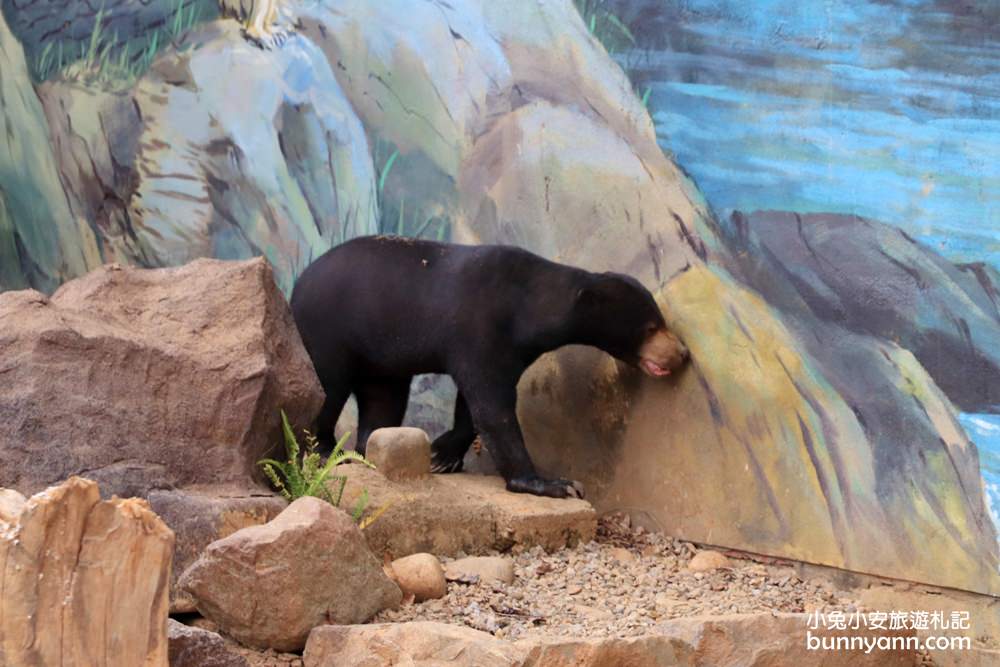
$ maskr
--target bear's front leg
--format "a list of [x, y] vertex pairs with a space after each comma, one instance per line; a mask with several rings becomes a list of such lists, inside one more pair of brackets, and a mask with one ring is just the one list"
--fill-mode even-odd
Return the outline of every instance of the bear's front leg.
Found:
[[565, 479], [547, 479], [538, 475], [527, 451], [516, 415], [518, 373], [512, 377], [494, 375], [489, 378], [474, 378], [465, 382], [459, 381], [459, 388], [466, 400], [477, 432], [492, 455], [497, 468], [506, 481], [506, 487], [508, 491], [560, 498], [570, 497], [583, 498], [583, 487], [577, 482]]

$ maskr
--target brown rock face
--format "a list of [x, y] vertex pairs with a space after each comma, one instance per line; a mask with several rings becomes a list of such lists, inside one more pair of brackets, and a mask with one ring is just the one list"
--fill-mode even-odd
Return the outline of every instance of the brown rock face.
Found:
[[75, 473], [97, 480], [105, 494], [145, 496], [149, 489], [200, 483], [228, 483], [249, 488], [256, 461], [280, 440], [279, 409], [284, 409], [294, 424], [307, 424], [316, 416], [323, 399], [321, 388], [266, 261], [260, 259], [241, 262], [200, 260], [176, 269], [142, 270], [106, 266], [63, 286], [50, 300], [32, 290], [0, 294], [0, 366], [5, 372], [0, 388], [0, 484], [28, 494]]
[[274, 520], [264, 525], [245, 528], [211, 544], [200, 558], [182, 575], [179, 585], [193, 597], [200, 612], [219, 625], [222, 631], [248, 646], [289, 651], [302, 649], [311, 628], [324, 623], [352, 624], [364, 622], [383, 609], [398, 604], [402, 597], [399, 588], [383, 574], [381, 564], [368, 548], [361, 532], [346, 513], [316, 498], [301, 498], [293, 503]]
[[128, 667], [142, 665], [163, 667], [167, 666], [167, 628], [168, 590], [173, 534], [141, 499], [101, 501], [96, 483], [79, 478], [72, 478], [29, 499], [14, 524], [0, 523], [0, 659], [0, 665], [42, 665]]
[[370, 435], [367, 443], [366, 456], [384, 476], [392, 480], [398, 480], [422, 477], [430, 475], [431, 457], [431, 444], [428, 435], [422, 429], [410, 427], [379, 428]]

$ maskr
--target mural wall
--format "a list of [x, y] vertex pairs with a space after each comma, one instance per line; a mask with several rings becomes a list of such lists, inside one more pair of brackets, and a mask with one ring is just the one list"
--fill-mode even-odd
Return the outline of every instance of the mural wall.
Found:
[[[689, 540], [1000, 595], [1000, 553], [989, 507], [1000, 504], [1000, 239], [999, 15], [996, 10], [943, 0], [826, 2], [692, 0], [454, 1], [279, 0], [280, 20], [266, 35], [242, 30], [250, 7], [220, 7], [213, 2], [110, 0], [99, 8], [66, 0], [3, 0], [0, 40], [0, 281], [0, 288], [47, 290], [106, 261], [172, 266], [200, 256], [269, 258], [284, 289], [324, 249], [359, 234], [392, 233], [470, 243], [511, 243], [583, 268], [631, 272], [657, 294], [670, 323], [689, 343], [695, 362], [677, 378], [654, 382], [589, 348], [568, 348], [540, 359], [521, 382], [519, 410], [529, 448], [542, 469], [581, 479], [600, 508], [626, 508], [650, 524]], [[424, 377], [415, 384], [410, 420], [440, 432], [451, 418], [447, 381]]]

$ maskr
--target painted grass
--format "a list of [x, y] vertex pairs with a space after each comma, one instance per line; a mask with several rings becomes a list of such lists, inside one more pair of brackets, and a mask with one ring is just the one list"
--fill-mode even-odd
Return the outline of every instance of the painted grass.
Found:
[[607, 0], [574, 0], [575, 5], [590, 33], [603, 44], [610, 55], [623, 49], [634, 47], [636, 43], [636, 39], [631, 31], [608, 6]]
[[[605, 48], [609, 55], [614, 57], [616, 53], [636, 48], [638, 44], [636, 39], [630, 28], [610, 9], [608, 0], [574, 0], [575, 5], [589, 31]], [[645, 108], [649, 111], [650, 86], [646, 85], [641, 92], [628, 65], [617, 58], [633, 84], [633, 90]]]
[[423, 214], [417, 206], [407, 216], [407, 200], [404, 195], [395, 200], [388, 196], [386, 190], [386, 180], [401, 158], [398, 148], [379, 137], [374, 143], [373, 152], [373, 160], [377, 170], [377, 192], [379, 212], [379, 233], [444, 241], [449, 237], [450, 221], [440, 216]]
[[113, 89], [128, 88], [147, 71], [162, 49], [167, 46], [181, 44], [185, 35], [195, 26], [216, 16], [201, 1], [185, 4], [185, 0], [175, 0], [175, 9], [157, 26], [152, 27], [142, 36], [122, 39], [117, 31], [111, 32], [108, 27], [109, 14], [103, 9], [99, 10], [89, 39], [83, 41], [55, 39], [46, 43], [32, 63], [32, 73], [37, 83], [55, 78]]

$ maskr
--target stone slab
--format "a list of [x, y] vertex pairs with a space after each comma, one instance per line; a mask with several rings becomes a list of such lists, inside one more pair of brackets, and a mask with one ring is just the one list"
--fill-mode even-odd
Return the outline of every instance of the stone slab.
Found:
[[[833, 650], [811, 650], [806, 647], [807, 614], [759, 614], [681, 618], [662, 624], [656, 633], [627, 638], [539, 639], [510, 642], [467, 627], [424, 621], [406, 623], [316, 627], [311, 633], [303, 657], [305, 667], [332, 667], [343, 664], [367, 667], [386, 667], [401, 664], [435, 667], [439, 665], [514, 667], [603, 667], [613, 665], [636, 667], [774, 667], [780, 665], [804, 665], [828, 667], [907, 667], [917, 664], [915, 649], [865, 651], [862, 647]], [[872, 638], [879, 633], [904, 639], [913, 638], [912, 631], [871, 631], [862, 629], [847, 631], [854, 636]], [[827, 638], [844, 633], [822, 630], [813, 633]]]
[[528, 547], [539, 546], [551, 551], [593, 539], [596, 528], [596, 512], [588, 502], [575, 499], [555, 499], [507, 492], [500, 477], [464, 474], [434, 475], [422, 479], [390, 481], [376, 471], [357, 465], [348, 465], [337, 470], [348, 478], [341, 505], [350, 512], [365, 488], [368, 494], [367, 516], [386, 508], [364, 531], [370, 547], [378, 556], [396, 558], [426, 551], [442, 557], [461, 554], [484, 554], [494, 550], [506, 551], [515, 545]]

